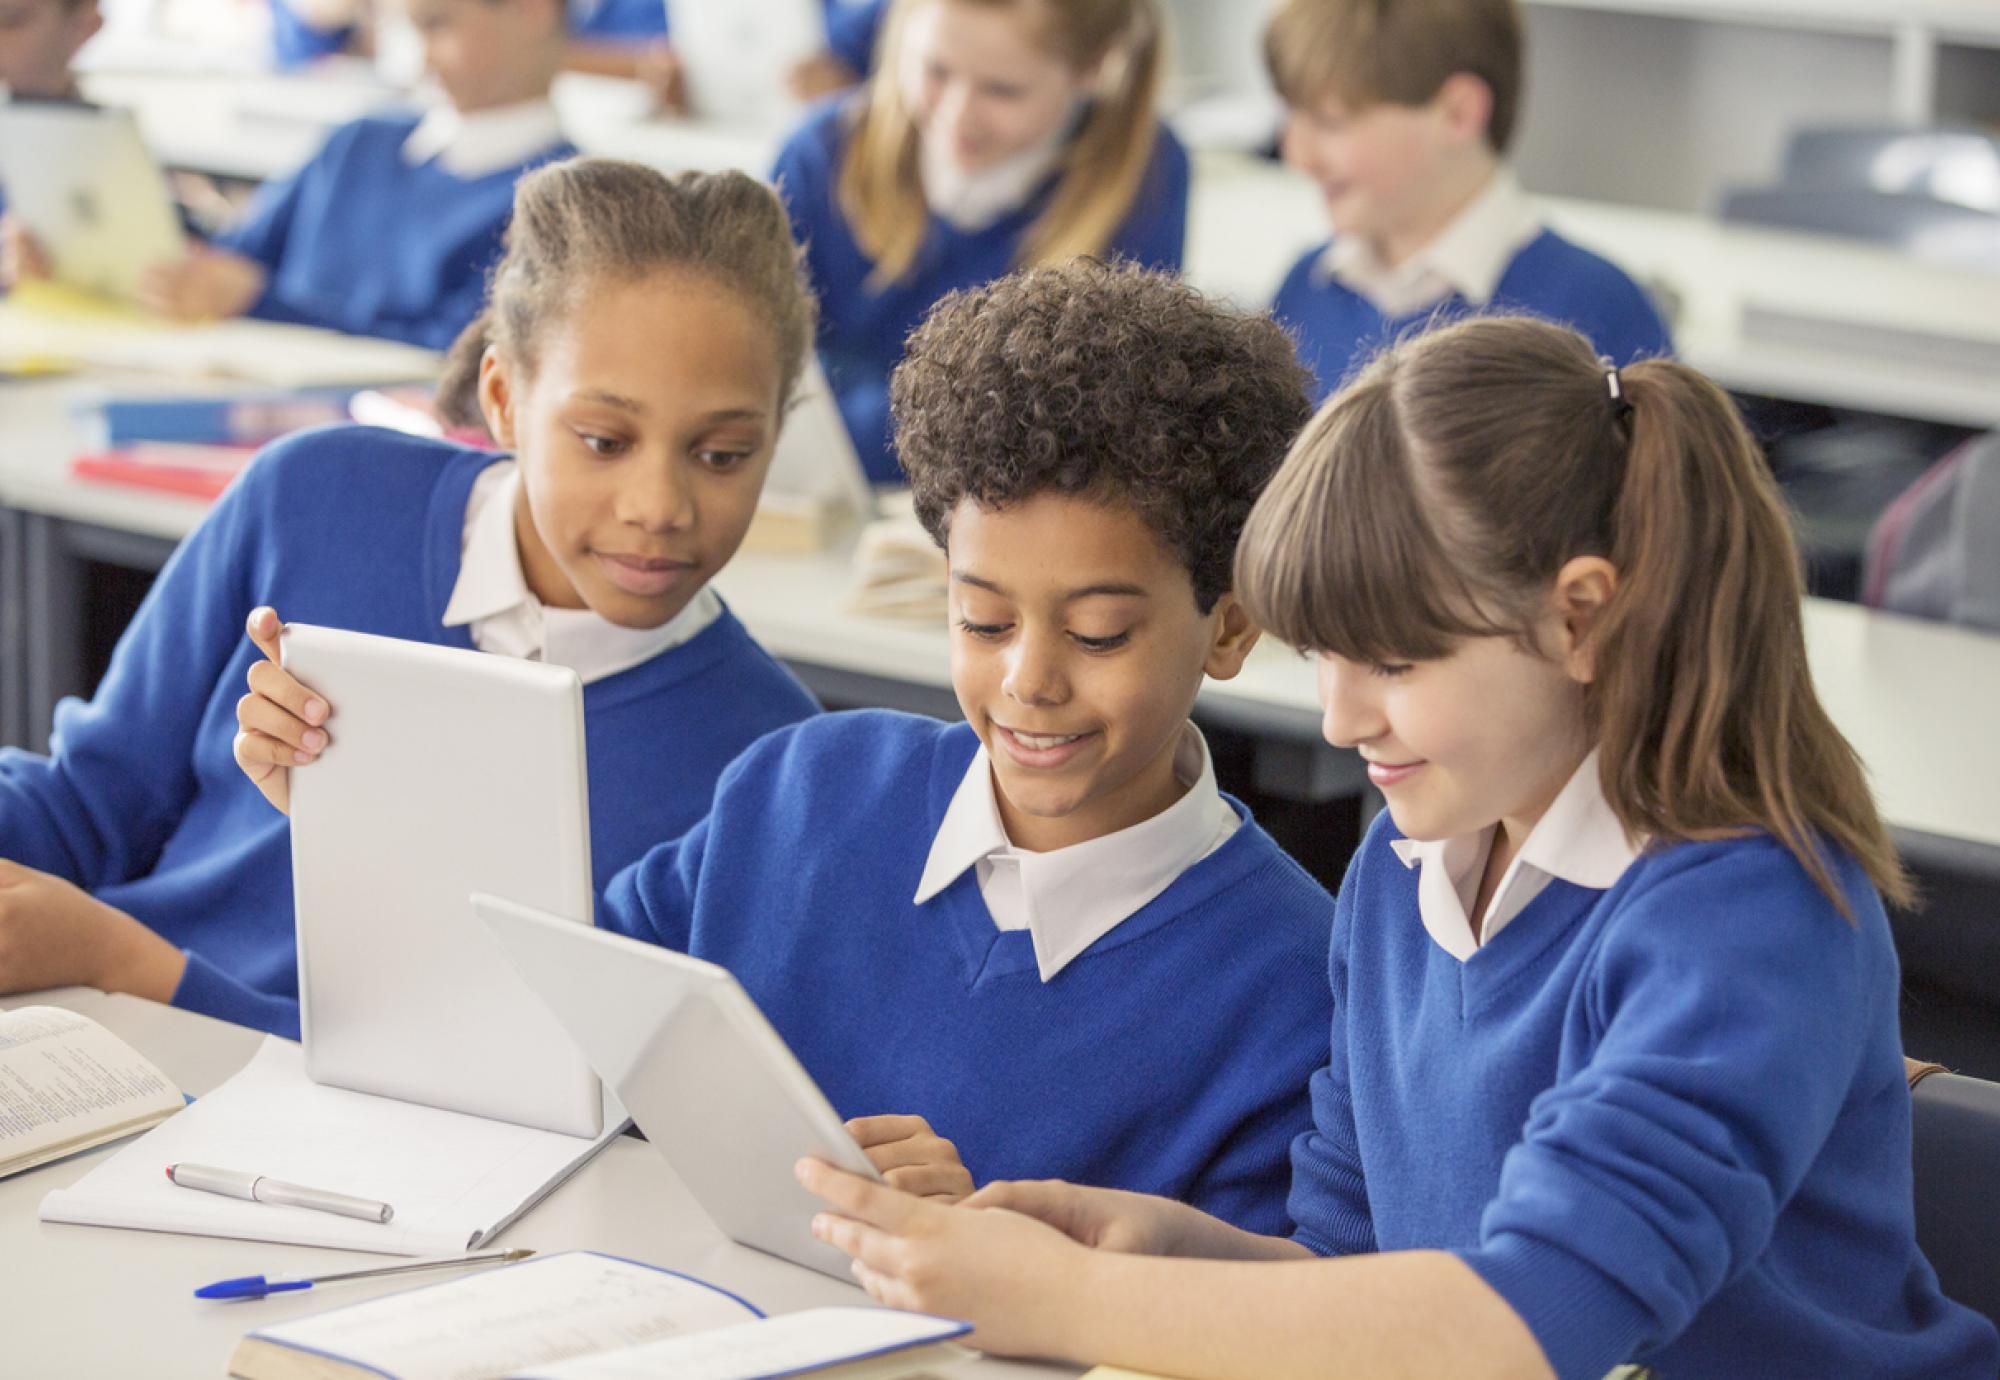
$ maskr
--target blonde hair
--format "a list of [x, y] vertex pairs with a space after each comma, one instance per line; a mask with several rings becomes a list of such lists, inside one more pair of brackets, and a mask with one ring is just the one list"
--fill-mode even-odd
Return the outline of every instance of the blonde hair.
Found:
[[1466, 637], [1509, 635], [1531, 646], [1530, 629], [1560, 568], [1575, 556], [1603, 556], [1619, 571], [1615, 591], [1585, 636], [1595, 669], [1584, 703], [1599, 748], [1604, 795], [1630, 834], [1667, 841], [1727, 838], [1758, 828], [1778, 839], [1843, 913], [1851, 916], [1824, 845], [1851, 854], [1887, 900], [1906, 905], [1912, 889], [1877, 813], [1859, 760], [1816, 700], [1803, 643], [1801, 566], [1774, 482], [1727, 394], [1696, 371], [1668, 359], [1642, 361], [1617, 373], [1622, 406], [1593, 347], [1573, 330], [1521, 318], [1482, 318], [1440, 329], [1389, 349], [1315, 416], [1251, 514], [1238, 554], [1235, 588], [1252, 617], [1282, 640], [1360, 662], [1437, 659]]
[[1376, 104], [1422, 105], [1432, 100], [1449, 77], [1463, 72], [1477, 77], [1487, 85], [1493, 100], [1486, 138], [1496, 154], [1506, 152], [1514, 132], [1522, 86], [1522, 24], [1516, 0], [1284, 0], [1268, 22], [1264, 38], [1265, 63], [1282, 98], [1293, 107], [1307, 108], [1330, 96], [1357, 111]]
[[452, 426], [482, 426], [477, 397], [480, 360], [490, 344], [531, 372], [536, 364], [536, 341], [550, 320], [569, 308], [588, 284], [608, 278], [629, 281], [657, 272], [680, 271], [712, 280], [734, 293], [771, 328], [780, 365], [782, 413], [802, 373], [814, 333], [815, 304], [783, 206], [768, 185], [739, 172], [665, 174], [644, 165], [606, 158], [572, 158], [530, 172], [517, 183], [504, 255], [492, 273], [485, 308], [451, 346], [437, 390], [437, 409]]
[[1077, 256], [1103, 254], [1132, 209], [1152, 157], [1162, 62], [1163, 31], [1155, 0], [892, 0], [874, 73], [869, 80], [838, 176], [837, 201], [864, 253], [875, 263], [870, 286], [883, 287], [907, 275], [924, 241], [930, 219], [918, 172], [918, 129], [904, 99], [900, 77], [903, 44], [910, 14], [922, 3], [956, 3], [1041, 12], [1048, 46], [1078, 72], [1105, 63], [1105, 86], [1064, 155], [1062, 173], [1048, 205], [1027, 230], [1016, 267], [1055, 266]]

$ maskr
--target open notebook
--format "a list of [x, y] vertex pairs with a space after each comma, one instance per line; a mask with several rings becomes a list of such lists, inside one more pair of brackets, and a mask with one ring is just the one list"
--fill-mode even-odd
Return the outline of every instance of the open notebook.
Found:
[[[624, 1128], [620, 1121], [596, 1139], [574, 1137], [322, 1085], [307, 1079], [300, 1045], [270, 1036], [248, 1065], [228, 1082], [98, 1165], [74, 1185], [43, 1196], [40, 1219], [412, 1255], [444, 1255], [467, 1250], [495, 1236], [587, 1161]], [[184, 1161], [235, 1169], [387, 1203], [395, 1210], [391, 1222], [379, 1223], [180, 1188], [167, 1180], [162, 1167]]]
[[341, 1380], [374, 1376], [405, 1380], [484, 1380], [501, 1376], [532, 1380], [753, 1380], [813, 1372], [853, 1380], [909, 1376], [967, 1354], [946, 1343], [970, 1329], [954, 1320], [873, 1307], [820, 1308], [771, 1318], [733, 1294], [676, 1272], [593, 1252], [572, 1251], [384, 1297], [250, 1332], [231, 1357], [230, 1374], [244, 1380]]

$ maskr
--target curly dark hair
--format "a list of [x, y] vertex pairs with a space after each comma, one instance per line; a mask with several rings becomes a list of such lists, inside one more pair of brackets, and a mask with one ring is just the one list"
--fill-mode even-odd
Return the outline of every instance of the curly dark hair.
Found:
[[1133, 510], [1188, 569], [1203, 613], [1231, 588], [1234, 548], [1251, 507], [1309, 416], [1308, 379], [1288, 334], [1265, 314], [1244, 314], [1213, 302], [1172, 275], [1080, 258], [1062, 267], [1030, 269], [942, 298], [912, 336], [890, 384], [896, 443], [921, 522], [943, 547], [952, 514], [964, 498], [995, 509], [1047, 492], [1087, 497]]

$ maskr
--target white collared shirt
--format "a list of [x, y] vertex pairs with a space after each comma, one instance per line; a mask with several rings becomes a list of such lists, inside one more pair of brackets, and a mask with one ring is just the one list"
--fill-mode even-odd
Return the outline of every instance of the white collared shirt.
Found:
[[545, 607], [529, 590], [522, 569], [514, 520], [520, 482], [517, 462], [506, 460], [489, 465], [474, 481], [466, 509], [460, 571], [442, 619], [446, 627], [468, 625], [473, 642], [481, 651], [570, 667], [586, 685], [626, 670], [694, 638], [722, 614], [720, 599], [705, 585], [679, 614], [657, 628], [626, 628], [587, 610]]
[[445, 103], [429, 109], [406, 139], [401, 150], [405, 164], [414, 167], [436, 158], [447, 172], [469, 180], [514, 168], [562, 140], [563, 136], [554, 106], [544, 97], [465, 113]]
[[1485, 186], [1436, 236], [1397, 266], [1385, 265], [1365, 238], [1357, 235], [1339, 236], [1328, 246], [1315, 270], [1321, 283], [1334, 279], [1363, 297], [1387, 318], [1405, 316], [1442, 302], [1456, 292], [1475, 308], [1489, 304], [1514, 257], [1543, 231], [1543, 221], [1510, 169], [1499, 168]]
[[1069, 126], [1065, 121], [1048, 138], [990, 167], [968, 172], [957, 164], [942, 138], [922, 139], [919, 146], [919, 177], [928, 208], [957, 230], [968, 233], [980, 232], [1024, 205], [1060, 164], [1066, 149]]
[[1469, 918], [1494, 834], [1494, 825], [1472, 834], [1437, 841], [1395, 840], [1390, 845], [1406, 867], [1419, 868], [1418, 909], [1427, 933], [1442, 948], [1462, 963], [1521, 914], [1553, 878], [1594, 890], [1610, 889], [1637, 857], [1642, 846], [1631, 841], [1602, 793], [1598, 752], [1591, 751], [1532, 829], [1503, 875], [1488, 906], [1480, 937], [1476, 937]]
[[1241, 825], [1240, 817], [1220, 794], [1204, 738], [1191, 722], [1176, 749], [1175, 773], [1189, 789], [1173, 804], [1151, 818], [1111, 834], [1045, 853], [1016, 848], [1008, 838], [997, 807], [990, 757], [982, 744], [949, 804], [932, 845], [914, 901], [921, 905], [953, 883], [970, 867], [976, 869], [981, 894], [999, 930], [1029, 930], [1042, 980], [1048, 982], [1098, 940], [1167, 889], [1189, 867], [1222, 845]]

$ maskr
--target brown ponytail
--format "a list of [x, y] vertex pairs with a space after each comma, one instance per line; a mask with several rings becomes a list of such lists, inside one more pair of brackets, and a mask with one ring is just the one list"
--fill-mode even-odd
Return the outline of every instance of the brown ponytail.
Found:
[[1254, 617], [1283, 640], [1358, 660], [1430, 659], [1469, 636], [1510, 635], [1524, 642], [1557, 572], [1574, 556], [1602, 555], [1619, 571], [1618, 586], [1587, 634], [1596, 674], [1586, 693], [1608, 802], [1631, 833], [1668, 841], [1723, 838], [1760, 828], [1780, 841], [1843, 912], [1849, 913], [1828, 858], [1829, 845], [1852, 855], [1887, 901], [1906, 905], [1911, 887], [1877, 814], [1859, 760], [1825, 714], [1812, 688], [1802, 632], [1800, 564], [1774, 482], [1726, 393], [1692, 369], [1668, 360], [1645, 361], [1618, 371], [1619, 405], [1607, 367], [1575, 332], [1539, 321], [1486, 317], [1446, 327], [1389, 349], [1315, 417], [1252, 514], [1238, 554], [1237, 591]]
[[627, 282], [656, 273], [681, 272], [711, 280], [732, 292], [771, 329], [780, 365], [782, 415], [803, 370], [814, 332], [815, 305], [783, 207], [770, 187], [739, 172], [664, 174], [640, 164], [604, 158], [574, 158], [542, 167], [519, 180], [503, 256], [493, 272], [484, 311], [454, 340], [436, 390], [438, 411], [450, 425], [483, 425], [477, 398], [481, 358], [491, 346], [531, 373], [536, 363], [536, 343], [552, 320], [573, 302], [587, 284], [610, 278]]
[[[1027, 230], [1017, 267], [1057, 266], [1075, 257], [1102, 255], [1132, 210], [1149, 166], [1156, 137], [1156, 112], [1164, 58], [1163, 23], [1155, 0], [959, 0], [963, 2], [1041, 12], [1042, 43], [1080, 72], [1103, 64], [1103, 86], [1064, 156], [1063, 171], [1048, 205]], [[861, 99], [860, 111], [838, 174], [836, 197], [861, 249], [876, 263], [869, 283], [879, 288], [906, 277], [921, 248], [930, 223], [919, 172], [917, 128], [902, 94], [900, 71], [908, 17], [918, 4], [940, 0], [894, 0], [884, 27], [879, 60]]]

